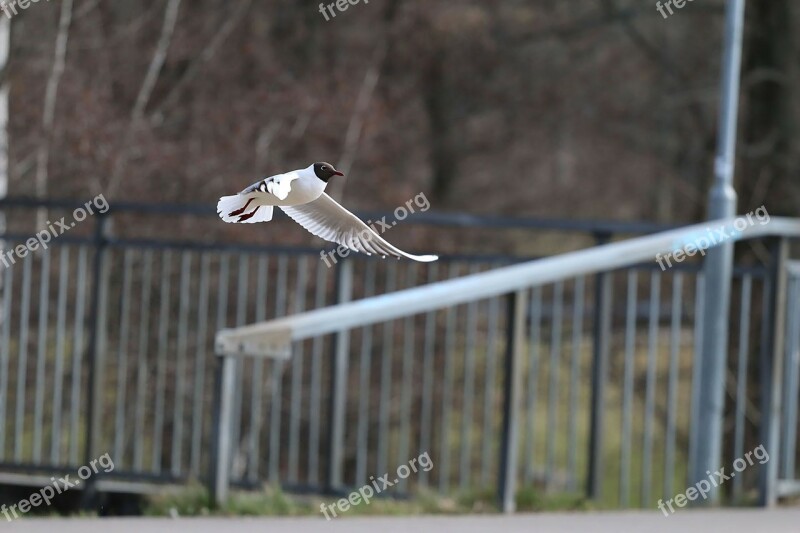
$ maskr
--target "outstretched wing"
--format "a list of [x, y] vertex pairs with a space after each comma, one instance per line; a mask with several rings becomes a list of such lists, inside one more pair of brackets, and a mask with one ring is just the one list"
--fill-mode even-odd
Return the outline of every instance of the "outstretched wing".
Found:
[[383, 256], [401, 257], [423, 262], [432, 262], [439, 258], [435, 255], [424, 255], [420, 256], [406, 253], [391, 244], [380, 236], [357, 217], [335, 201], [324, 192], [317, 200], [301, 205], [288, 207], [284, 206], [280, 207], [287, 215], [316, 236], [345, 246], [350, 249], [371, 255], [376, 254]]
[[266, 178], [250, 185], [238, 194], [245, 195], [252, 193], [269, 193], [281, 200], [285, 200], [291, 190], [291, 182], [300, 177], [297, 172], [288, 172], [290, 173], [281, 174]]

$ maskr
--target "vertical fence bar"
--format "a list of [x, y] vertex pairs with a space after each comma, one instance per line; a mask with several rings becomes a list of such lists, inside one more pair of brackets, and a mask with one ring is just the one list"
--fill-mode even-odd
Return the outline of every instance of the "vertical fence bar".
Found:
[[496, 435], [494, 427], [494, 413], [496, 412], [495, 393], [498, 354], [496, 349], [498, 333], [498, 326], [501, 300], [499, 296], [489, 299], [489, 311], [487, 340], [485, 385], [484, 392], [483, 435], [481, 469], [481, 486], [488, 486], [490, 482], [491, 464], [495, 442], [492, 436]]
[[[471, 458], [471, 441], [473, 421], [473, 406], [475, 383], [475, 370], [476, 366], [475, 357], [476, 348], [477, 312], [478, 302], [470, 302], [467, 306], [467, 327], [465, 343], [465, 372], [463, 394], [460, 463], [459, 471], [460, 477], [460, 488], [466, 491], [470, 482]], [[470, 273], [476, 273], [474, 267]]]
[[[397, 449], [397, 464], [401, 465], [409, 461], [409, 456], [411, 425], [413, 355], [414, 343], [414, 316], [407, 316], [403, 322], [402, 383], [401, 387], [400, 408], [400, 431]], [[407, 280], [406, 287], [414, 287], [416, 283], [416, 265], [411, 264], [407, 268]], [[399, 486], [401, 490], [406, 490], [408, 484], [406, 480], [401, 479]]]
[[[262, 405], [263, 401], [263, 379], [264, 359], [259, 357], [252, 362], [253, 366], [251, 380], [251, 403], [250, 407], [251, 425], [250, 439], [248, 445], [248, 468], [247, 477], [249, 481], [256, 483], [259, 477], [260, 449], [260, 440], [263, 423]], [[267, 299], [267, 290], [269, 279], [268, 258], [262, 255], [258, 257], [256, 287], [256, 322], [261, 322], [266, 319]]]
[[[436, 325], [436, 312], [426, 313], [423, 354], [423, 373], [420, 432], [420, 450], [427, 453], [432, 447], [433, 411], [434, 356]], [[438, 278], [438, 263], [432, 263], [428, 271], [428, 283], [432, 283]], [[419, 477], [419, 485], [427, 488], [429, 480], [429, 472], [422, 470]]]
[[526, 437], [527, 447], [525, 455], [525, 477], [526, 483], [533, 483], [535, 473], [535, 445], [537, 416], [536, 415], [540, 358], [540, 351], [539, 347], [541, 332], [542, 304], [542, 288], [538, 286], [533, 288], [530, 303], [531, 324], [529, 338], [530, 359], [528, 367], [527, 386], [527, 399], [526, 403], [527, 413], [527, 433]]
[[191, 443], [190, 460], [190, 471], [192, 476], [199, 479], [201, 474], [200, 470], [203, 441], [203, 416], [206, 363], [206, 354], [209, 290], [210, 256], [206, 253], [202, 253], [200, 257], [201, 266], [197, 316], [196, 348], [195, 361]]
[[787, 404], [790, 411], [790, 423], [787, 427], [787, 432], [791, 437], [786, 449], [785, 454], [789, 463], [787, 467], [787, 479], [794, 479], [795, 473], [796, 456], [798, 403], [796, 399], [798, 394], [798, 381], [800, 377], [800, 274], [796, 268], [793, 273], [794, 281], [794, 290], [791, 297], [795, 303], [794, 313], [788, 319], [792, 321], [787, 324], [787, 356], [792, 362], [792, 384], [793, 400]]
[[627, 272], [627, 288], [625, 334], [625, 346], [623, 376], [622, 417], [620, 456], [620, 492], [619, 497], [620, 505], [624, 508], [629, 506], [630, 498], [633, 410], [634, 374], [636, 343], [637, 293], [638, 285], [637, 272], [632, 269]]
[[612, 302], [612, 278], [610, 273], [604, 272], [596, 275], [593, 343], [592, 387], [591, 396], [591, 409], [587, 493], [590, 498], [597, 500], [601, 497], [603, 476], [604, 448], [603, 436], [605, 420], [605, 394], [610, 338]]
[[653, 459], [653, 437], [655, 421], [655, 407], [658, 355], [658, 341], [660, 317], [660, 294], [661, 274], [657, 271], [652, 273], [650, 282], [651, 286], [649, 312], [648, 337], [647, 364], [645, 390], [645, 405], [641, 484], [641, 506], [649, 506], [651, 502]]
[[171, 459], [171, 474], [177, 478], [182, 472], [182, 462], [184, 442], [184, 416], [186, 380], [186, 366], [188, 338], [188, 327], [190, 303], [190, 292], [192, 257], [188, 251], [183, 251], [181, 261], [178, 330], [176, 350], [174, 403], [173, 410], [173, 425]]
[[503, 418], [500, 455], [499, 498], [501, 508], [504, 513], [513, 513], [516, 507], [515, 500], [516, 495], [518, 452], [518, 423], [522, 406], [523, 368], [525, 353], [525, 331], [528, 289], [518, 291], [508, 296], [507, 342], [505, 362], [504, 381]]
[[88, 259], [88, 248], [83, 246], [79, 249], [78, 266], [78, 276], [76, 284], [76, 298], [74, 324], [74, 333], [72, 353], [70, 415], [70, 449], [69, 453], [70, 461], [74, 464], [78, 463], [79, 445], [79, 430], [82, 381], [82, 358], [84, 343], [85, 300], [84, 295], [86, 291], [86, 275]]
[[705, 324], [704, 320], [705, 316], [704, 310], [705, 300], [705, 277], [701, 271], [697, 276], [695, 286], [696, 293], [695, 300], [695, 310], [692, 377], [691, 384], [690, 423], [690, 430], [689, 453], [687, 468], [687, 479], [690, 479], [695, 468], [698, 442], [703, 437], [698, 424], [697, 410], [700, 399], [699, 390], [701, 385], [700, 376], [700, 368], [702, 360], [702, 347]]
[[[442, 395], [442, 406], [439, 445], [440, 449], [439, 454], [439, 492], [446, 492], [449, 487], [450, 459], [450, 446], [449, 437], [452, 406], [452, 399], [454, 383], [455, 333], [457, 314], [457, 307], [451, 306], [446, 309], [444, 360]], [[454, 278], [457, 274], [457, 263], [451, 263], [448, 278]]]
[[[290, 418], [289, 437], [288, 479], [289, 483], [297, 483], [298, 477], [300, 442], [300, 426], [302, 401], [303, 351], [303, 343], [297, 343], [292, 349], [291, 376]], [[305, 289], [307, 285], [308, 269], [308, 259], [301, 255], [298, 259], [294, 312], [299, 313], [305, 310]]]
[[[145, 250], [142, 255], [142, 276], [141, 281], [139, 327], [137, 363], [136, 404], [134, 428], [134, 435], [144, 435], [147, 397], [146, 387], [149, 370], [148, 360], [150, 331], [150, 311], [153, 256], [152, 250]], [[135, 471], [141, 471], [144, 463], [144, 446], [143, 439], [136, 438], [134, 442], [134, 451], [133, 466]]]
[[152, 464], [152, 470], [156, 473], [160, 473], [162, 466], [162, 455], [164, 420], [164, 402], [166, 374], [166, 364], [169, 357], [169, 326], [171, 286], [170, 278], [171, 264], [171, 257], [170, 250], [162, 252], [161, 263], [160, 299], [158, 338], [158, 348], [157, 352], [153, 431]]
[[786, 327], [787, 277], [786, 266], [788, 255], [788, 241], [784, 238], [779, 238], [772, 243], [772, 263], [770, 271], [770, 292], [769, 305], [765, 313], [765, 318], [771, 326], [771, 334], [764, 347], [764, 357], [761, 357], [761, 378], [762, 394], [760, 439], [769, 456], [775, 459], [766, 463], [759, 471], [759, 505], [772, 507], [776, 504], [778, 495], [778, 472], [780, 444], [779, 439], [782, 390], [781, 383], [784, 370], [784, 359], [783, 355]]
[[215, 382], [215, 395], [213, 424], [215, 437], [211, 455], [212, 464], [211, 468], [212, 474], [210, 478], [212, 502], [215, 506], [222, 506], [227, 502], [230, 480], [231, 451], [232, 443], [231, 439], [235, 380], [236, 376], [236, 360], [218, 352]]
[[[323, 337], [314, 337], [312, 344], [312, 360], [309, 411], [308, 479], [309, 485], [317, 485], [319, 478], [319, 470], [322, 397], [322, 391]], [[327, 292], [328, 266], [318, 261], [316, 284], [315, 307], [320, 309], [325, 304]]]
[[[86, 437], [84, 455], [84, 464], [89, 464], [91, 460], [100, 454], [99, 446], [103, 424], [103, 371], [105, 355], [102, 345], [105, 333], [107, 278], [107, 241], [105, 233], [106, 217], [98, 213], [94, 239], [95, 251], [93, 270], [94, 274], [89, 320], [90, 319], [87, 360], [88, 360], [88, 387]], [[82, 497], [84, 506], [88, 506], [94, 498], [96, 489], [96, 477], [92, 476], [87, 480]]]
[[47, 361], [46, 355], [48, 346], [49, 289], [50, 267], [50, 252], [45, 250], [42, 254], [42, 260], [40, 270], [40, 287], [39, 302], [36, 369], [34, 417], [33, 452], [33, 462], [37, 464], [41, 462], [43, 434], [43, 425], [45, 394], [47, 389], [45, 385]]
[[563, 314], [563, 303], [564, 285], [563, 281], [557, 281], [553, 287], [553, 299], [550, 348], [549, 367], [547, 418], [547, 435], [545, 459], [546, 479], [546, 485], [548, 489], [552, 486], [556, 464], [556, 437], [558, 433], [558, 407], [559, 399], [561, 351]]
[[[382, 329], [381, 366], [379, 404], [379, 424], [378, 435], [377, 472], [386, 472], [388, 468], [388, 463], [390, 440], [390, 408], [392, 377], [392, 360], [394, 340], [394, 321], [384, 322]], [[390, 262], [387, 267], [386, 293], [396, 290], [397, 285], [397, 267], [395, 262]]]
[[794, 276], [787, 282], [788, 288], [788, 305], [785, 348], [784, 353], [785, 362], [784, 377], [784, 397], [782, 413], [784, 420], [781, 424], [783, 436], [782, 443], [780, 448], [783, 452], [781, 458], [783, 465], [781, 477], [788, 480], [794, 479], [797, 423], [798, 385], [798, 371], [800, 371], [800, 363], [795, 352], [798, 310], [800, 309], [799, 293], [800, 282]]
[[[64, 364], [66, 349], [66, 326], [67, 296], [69, 281], [69, 246], [61, 246], [60, 251], [58, 298], [57, 303], [56, 332], [56, 342], [55, 365], [53, 383], [51, 450], [50, 460], [53, 465], [57, 464], [60, 460], [62, 442], [62, 425], [64, 378]], [[0, 421], [5, 418], [0, 410]]]
[[22, 282], [18, 360], [16, 391], [16, 406], [14, 437], [14, 462], [22, 463], [23, 444], [26, 406], [26, 390], [28, 359], [28, 345], [30, 310], [31, 271], [33, 258], [29, 256], [24, 259]]
[[[357, 426], [356, 483], [362, 485], [367, 483], [368, 441], [369, 423], [369, 405], [371, 397], [370, 379], [371, 371], [371, 354], [373, 342], [373, 326], [364, 326], [362, 333], [359, 367], [358, 421]], [[373, 260], [368, 260], [366, 266], [364, 295], [369, 298], [374, 292], [376, 267], [377, 262]]]
[[[280, 483], [280, 456], [283, 385], [283, 372], [286, 360], [279, 359], [273, 361], [271, 372], [272, 384], [270, 414], [269, 441], [269, 455], [268, 476], [271, 483], [277, 487]], [[277, 284], [275, 303], [275, 316], [283, 316], [287, 310], [288, 257], [282, 253], [278, 258]]]
[[675, 272], [673, 279], [671, 310], [670, 341], [670, 348], [668, 378], [666, 444], [664, 467], [664, 497], [669, 498], [673, 493], [673, 487], [675, 468], [676, 430], [678, 409], [677, 409], [679, 369], [679, 363], [681, 343], [682, 299], [683, 275], [679, 272]]
[[[238, 258], [237, 288], [236, 303], [236, 326], [245, 326], [248, 322], [248, 304], [252, 286], [249, 280], [251, 254], [247, 253], [239, 253]], [[244, 390], [244, 368], [245, 360], [236, 358], [236, 375], [235, 380], [237, 385], [234, 391], [233, 421], [231, 437], [233, 450], [238, 454], [240, 452], [243, 437], [242, 433], [244, 423], [242, 414]], [[232, 475], [240, 474], [240, 469], [238, 468]], [[234, 466], [239, 466], [235, 461]]]
[[[746, 395], [747, 375], [747, 361], [749, 350], [749, 336], [751, 305], [752, 279], [751, 274], [745, 274], [742, 283], [739, 324], [739, 339], [737, 369], [736, 380], [737, 380], [736, 393], [735, 431], [734, 442], [734, 456], [738, 458], [743, 456], [744, 450], [745, 413], [747, 399]], [[733, 479], [733, 502], [740, 501], [742, 494], [744, 476], [739, 476]]]
[[[230, 447], [221, 446], [225, 449], [225, 456], [221, 455], [220, 439], [224, 437], [220, 433], [220, 423], [224, 422], [227, 428], [231, 426], [229, 420], [220, 420], [223, 413], [221, 402], [223, 393], [222, 387], [225, 382], [224, 357], [215, 350], [214, 365], [213, 395], [214, 400], [212, 407], [213, 411], [211, 447], [209, 474], [210, 491], [214, 503], [218, 505], [224, 501], [217, 497], [217, 483], [223, 483], [222, 488], [218, 490], [226, 495], [230, 476], [229, 471], [230, 463], [222, 464], [223, 473], [220, 472], [220, 461], [230, 461]], [[219, 257], [219, 267], [217, 292], [216, 325], [217, 331], [224, 329], [228, 323], [228, 312], [230, 269], [230, 255], [222, 252]], [[227, 404], [225, 409], [230, 409]], [[232, 369], [227, 369], [229, 373]]]
[[3, 312], [2, 341], [0, 344], [0, 460], [4, 460], [6, 456], [5, 452], [7, 424], [6, 412], [9, 394], [8, 387], [8, 371], [10, 356], [11, 320], [12, 322], [11, 308], [13, 292], [13, 268], [4, 268], [2, 289], [3, 295]]
[[[349, 331], [341, 331], [336, 334], [335, 342], [334, 365], [332, 376], [331, 403], [331, 440], [329, 461], [328, 488], [337, 488], [342, 486], [343, 480], [343, 468], [346, 406], [348, 385], [349, 351]], [[352, 261], [343, 260], [339, 265], [337, 284], [337, 303], [349, 302], [352, 297], [353, 279], [353, 266]]]
[[568, 427], [568, 438], [567, 442], [568, 456], [568, 463], [567, 467], [568, 475], [568, 491], [575, 491], [577, 482], [577, 460], [578, 444], [577, 433], [580, 372], [580, 366], [582, 353], [583, 322], [585, 287], [585, 276], [577, 277], [574, 287], [572, 333], [572, 358], [570, 372], [570, 377]]
[[[122, 292], [119, 305], [120, 313], [120, 327], [119, 342], [117, 354], [117, 375], [115, 425], [114, 453], [115, 465], [123, 466], [124, 457], [124, 446], [127, 442], [125, 416], [128, 405], [126, 392], [128, 384], [127, 371], [128, 346], [130, 321], [130, 309], [131, 305], [130, 294], [132, 281], [131, 250], [127, 248], [123, 254], [123, 269]], [[135, 434], [133, 440], [139, 440], [139, 435]]]

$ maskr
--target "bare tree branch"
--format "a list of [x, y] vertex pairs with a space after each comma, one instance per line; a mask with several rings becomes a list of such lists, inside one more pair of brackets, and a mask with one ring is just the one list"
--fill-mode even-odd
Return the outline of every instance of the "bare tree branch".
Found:
[[101, 0], [90, 0], [89, 2], [83, 3], [79, 9], [77, 9], [73, 17], [73, 20], [76, 20], [88, 14], [93, 10], [100, 4]]
[[258, 172], [263, 172], [269, 158], [269, 153], [272, 142], [281, 128], [281, 123], [277, 120], [273, 120], [267, 127], [263, 127], [260, 131], [257, 139], [255, 148], [256, 152], [256, 168]]
[[[8, 148], [10, 111], [9, 106], [9, 82], [6, 76], [1, 76], [0, 81], [0, 198], [5, 198], [8, 194], [9, 183], [10, 179], [9, 172], [9, 152]], [[10, 55], [11, 35], [11, 20], [4, 17], [0, 22], [0, 72], [6, 72]], [[5, 234], [7, 230], [6, 212], [0, 212], [0, 233]], [[0, 310], [0, 324], [11, 319]], [[0, 282], [0, 292], [9, 290], [2, 278]], [[6, 241], [0, 239], [0, 250], [5, 250]], [[0, 402], [6, 401], [3, 398]]]
[[131, 142], [144, 117], [144, 113], [161, 70], [165, 62], [174, 32], [181, 0], [169, 0], [165, 10], [164, 19], [158, 43], [154, 54], [132, 110], [130, 122], [127, 130], [106, 191], [107, 196], [113, 196], [122, 178], [130, 151]]
[[[62, 0], [59, 23], [55, 46], [53, 65], [47, 82], [42, 121], [42, 139], [37, 152], [37, 163], [35, 183], [36, 196], [41, 198], [47, 196], [48, 174], [48, 169], [55, 117], [55, 113], [59, 83], [65, 67], [65, 59], [67, 50], [72, 14], [73, 0]], [[37, 213], [37, 228], [45, 228], [48, 213], [46, 208], [40, 208]]]
[[211, 40], [208, 45], [189, 66], [164, 99], [150, 115], [150, 123], [161, 122], [165, 111], [174, 105], [180, 96], [184, 87], [196, 77], [202, 66], [211, 60], [244, 16], [252, 3], [252, 0], [241, 0], [236, 9], [221, 27]]
[[[342, 155], [336, 167], [347, 175], [352, 168], [358, 153], [365, 118], [380, 77], [381, 65], [386, 54], [386, 44], [376, 50], [365, 74], [347, 130]], [[332, 185], [330, 195], [340, 200], [343, 195], [345, 180], [338, 180]]]

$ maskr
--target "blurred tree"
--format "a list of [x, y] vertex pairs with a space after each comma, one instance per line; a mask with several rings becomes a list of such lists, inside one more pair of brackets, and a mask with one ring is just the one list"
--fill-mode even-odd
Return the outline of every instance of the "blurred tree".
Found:
[[[63, 10], [41, 3], [19, 15], [10, 66], [11, 114], [10, 188], [15, 195], [34, 194], [45, 175], [49, 195], [79, 197], [100, 193], [135, 201], [214, 203], [218, 196], [241, 188], [259, 176], [325, 159], [348, 166], [348, 205], [390, 208], [422, 190], [432, 195], [434, 208], [526, 216], [639, 219], [686, 222], [703, 217], [713, 161], [723, 2], [695, 3], [665, 21], [652, 6], [633, 0], [565, 3], [547, 0], [402, 0], [355, 4], [327, 23], [312, 0], [267, 2], [208, 0], [76, 0], [55, 104], [45, 140], [32, 124], [44, 124], [42, 104], [53, 76], [52, 44], [63, 31]], [[766, 203], [786, 212], [797, 193], [792, 181], [794, 109], [790, 90], [796, 79], [792, 33], [797, 17], [788, 0], [751, 0], [749, 7], [741, 165], [737, 174], [743, 209]], [[216, 239], [236, 234], [238, 230], [210, 222], [203, 232]], [[130, 226], [145, 234], [164, 231], [164, 227]]]
[[798, 164], [797, 124], [798, 116], [796, 99], [797, 73], [796, 59], [797, 51], [793, 36], [797, 14], [790, 0], [752, 0], [748, 5], [749, 17], [743, 79], [743, 88], [746, 104], [743, 126], [744, 146], [741, 153], [744, 163], [740, 177], [740, 194], [748, 203], [741, 206], [743, 210], [766, 204], [770, 213], [796, 216], [800, 202], [800, 187], [797, 182]]

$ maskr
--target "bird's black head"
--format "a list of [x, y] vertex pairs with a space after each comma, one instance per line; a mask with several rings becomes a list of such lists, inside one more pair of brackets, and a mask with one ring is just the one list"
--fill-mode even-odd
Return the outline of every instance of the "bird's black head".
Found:
[[344, 174], [334, 168], [334, 166], [329, 163], [325, 162], [318, 162], [313, 165], [314, 171], [317, 177], [321, 180], [327, 183], [329, 179], [333, 176], [344, 176]]

